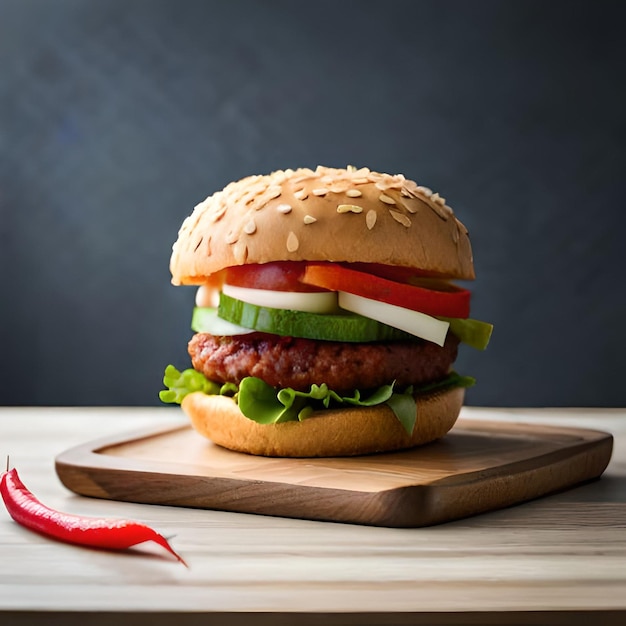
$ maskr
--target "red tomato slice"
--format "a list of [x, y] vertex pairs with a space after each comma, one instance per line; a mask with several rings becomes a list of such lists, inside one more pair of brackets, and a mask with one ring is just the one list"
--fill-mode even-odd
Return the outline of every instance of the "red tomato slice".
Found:
[[470, 308], [470, 291], [448, 283], [444, 283], [440, 280], [418, 279], [424, 286], [400, 282], [333, 263], [307, 263], [301, 278], [302, 282], [335, 291], [342, 291], [431, 315], [460, 318], [468, 318]]
[[306, 266], [306, 262], [290, 261], [278, 261], [261, 264], [248, 264], [226, 268], [224, 282], [232, 286], [279, 291], [296, 292], [319, 292], [328, 291], [325, 288], [306, 284], [300, 281]]
[[344, 263], [343, 266], [370, 274], [372, 274], [398, 282], [404, 282], [409, 283], [418, 278], [428, 278], [445, 280], [445, 277], [439, 274], [422, 270], [407, 267], [393, 266], [375, 263], [356, 262], [354, 263]]

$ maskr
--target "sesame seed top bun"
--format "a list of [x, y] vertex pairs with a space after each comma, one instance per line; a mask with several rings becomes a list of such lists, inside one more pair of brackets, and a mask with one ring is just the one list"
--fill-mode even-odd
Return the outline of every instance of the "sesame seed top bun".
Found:
[[474, 279], [472, 252], [467, 230], [456, 218], [444, 198], [400, 174], [390, 175], [351, 167], [340, 169], [319, 166], [316, 170], [304, 168], [248, 177], [228, 185], [196, 206], [192, 214], [184, 221], [173, 249], [170, 265], [173, 284], [202, 284], [208, 276], [228, 266], [277, 261], [304, 261], [364, 262], [409, 267], [456, 279]]

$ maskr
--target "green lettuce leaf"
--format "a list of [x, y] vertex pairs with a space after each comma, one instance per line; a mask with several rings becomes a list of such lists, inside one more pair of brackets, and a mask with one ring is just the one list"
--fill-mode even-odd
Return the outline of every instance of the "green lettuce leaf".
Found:
[[401, 394], [399, 393], [394, 394], [388, 399], [386, 403], [390, 407], [401, 424], [407, 433], [411, 436], [417, 419], [417, 405], [413, 395], [410, 391]]
[[160, 400], [165, 403], [173, 403], [180, 404], [185, 396], [196, 391], [200, 391], [209, 395], [213, 395], [219, 393], [220, 389], [220, 385], [207, 379], [203, 374], [193, 369], [187, 369], [181, 372], [171, 364], [166, 367], [163, 382], [167, 389], [160, 391], [159, 396]]
[[278, 391], [263, 381], [257, 378], [249, 377], [241, 381], [238, 398], [239, 408], [246, 417], [261, 423], [276, 423], [293, 420], [303, 421], [314, 411], [336, 407], [346, 404], [356, 406], [372, 406], [386, 402], [393, 395], [393, 385], [385, 385], [381, 387], [368, 397], [362, 398], [359, 390], [355, 391], [353, 396], [341, 396], [326, 385], [312, 385], [308, 392], [297, 391], [291, 388], [285, 388]]
[[180, 404], [187, 394], [199, 391], [212, 395], [228, 395], [234, 398], [243, 414], [250, 419], [262, 424], [280, 423], [287, 421], [302, 421], [315, 411], [349, 405], [365, 407], [386, 404], [390, 407], [406, 431], [411, 434], [418, 416], [414, 394], [426, 394], [454, 387], [470, 387], [475, 383], [475, 379], [452, 372], [445, 378], [439, 381], [418, 387], [410, 387], [402, 391], [394, 390], [394, 384], [384, 385], [363, 398], [360, 390], [355, 390], [352, 396], [342, 396], [325, 385], [312, 385], [309, 391], [305, 392], [287, 388], [278, 390], [256, 377], [245, 377], [238, 386], [233, 383], [219, 384], [209, 380], [201, 373], [193, 369], [187, 369], [181, 372], [172, 365], [167, 365], [163, 382], [167, 389], [161, 391], [159, 395], [162, 402]]

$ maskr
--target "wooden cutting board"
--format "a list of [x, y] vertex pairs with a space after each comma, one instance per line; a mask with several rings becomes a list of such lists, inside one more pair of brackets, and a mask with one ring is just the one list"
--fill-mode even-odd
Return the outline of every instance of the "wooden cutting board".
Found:
[[62, 453], [56, 460], [56, 470], [62, 483], [77, 494], [132, 502], [191, 507], [391, 527], [416, 527], [433, 525], [527, 501], [601, 476], [611, 457], [613, 436], [593, 430], [463, 419], [443, 440], [408, 451], [348, 458], [292, 459], [257, 457], [226, 450], [201, 437], [188, 426], [139, 432], [88, 443]]

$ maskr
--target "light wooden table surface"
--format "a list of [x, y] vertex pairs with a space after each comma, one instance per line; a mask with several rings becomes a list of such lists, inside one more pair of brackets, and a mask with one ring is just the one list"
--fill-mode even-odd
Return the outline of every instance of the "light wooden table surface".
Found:
[[463, 417], [586, 427], [611, 432], [615, 438], [613, 458], [601, 480], [519, 506], [444, 525], [418, 529], [391, 529], [116, 502], [80, 497], [64, 489], [54, 472], [54, 458], [66, 449], [99, 438], [150, 426], [182, 423], [184, 419], [176, 409], [104, 408], [0, 408], [0, 455], [8, 453], [26, 485], [47, 505], [71, 513], [133, 518], [149, 524], [167, 536], [190, 564], [189, 569], [147, 548], [133, 553], [112, 553], [69, 546], [46, 539], [16, 525], [0, 505], [0, 624], [175, 624], [414, 624], [626, 624], [626, 410], [559, 409], [515, 410], [464, 408]]

